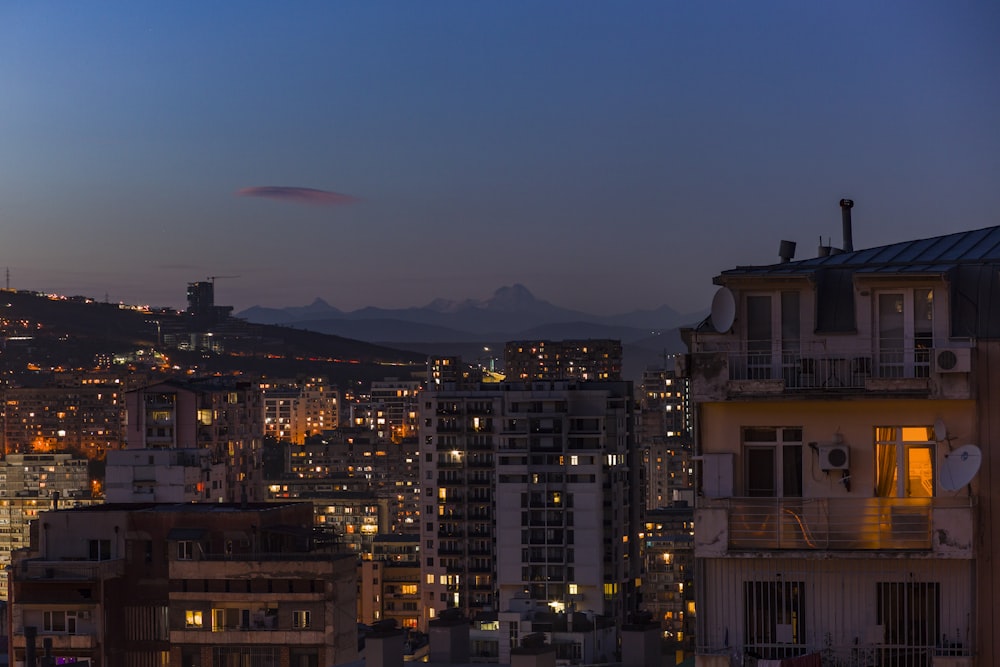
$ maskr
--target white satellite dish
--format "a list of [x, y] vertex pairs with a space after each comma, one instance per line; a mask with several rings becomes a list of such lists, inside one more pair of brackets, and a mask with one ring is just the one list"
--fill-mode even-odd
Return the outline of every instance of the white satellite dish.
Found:
[[948, 441], [948, 434], [945, 422], [939, 418], [934, 422], [934, 439], [938, 442]]
[[731, 290], [725, 287], [721, 287], [715, 294], [712, 301], [710, 320], [715, 330], [720, 333], [727, 333], [731, 328], [735, 319], [736, 307], [735, 298]]
[[940, 478], [940, 487], [947, 491], [955, 491], [970, 483], [978, 472], [982, 458], [980, 449], [975, 444], [966, 444], [945, 455], [945, 460], [942, 466]]

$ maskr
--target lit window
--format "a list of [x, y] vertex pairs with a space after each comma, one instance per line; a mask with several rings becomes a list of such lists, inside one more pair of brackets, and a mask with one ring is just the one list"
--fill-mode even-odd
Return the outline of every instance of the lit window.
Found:
[[311, 627], [311, 612], [304, 610], [293, 611], [293, 628], [298, 629], [307, 629]]
[[203, 615], [201, 610], [187, 610], [185, 613], [185, 626], [188, 628], [203, 628]]

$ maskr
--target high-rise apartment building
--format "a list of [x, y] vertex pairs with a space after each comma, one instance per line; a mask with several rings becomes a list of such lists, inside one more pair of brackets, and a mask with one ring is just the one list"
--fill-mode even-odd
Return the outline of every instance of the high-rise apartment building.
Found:
[[694, 498], [692, 449], [693, 437], [689, 399], [688, 380], [675, 372], [672, 366], [668, 368], [649, 368], [644, 372], [638, 398], [637, 441], [643, 453], [645, 473], [645, 502], [647, 508], [666, 507], [682, 501], [693, 505]]
[[[473, 619], [480, 613], [499, 614], [491, 647], [487, 636], [476, 637], [482, 652], [502, 658], [519, 645], [519, 619], [530, 621], [529, 610], [538, 608], [564, 615], [564, 625], [574, 612], [587, 611], [620, 626], [638, 603], [635, 585], [640, 573], [638, 535], [641, 504], [637, 496], [639, 459], [634, 440], [631, 383], [622, 382], [541, 381], [442, 387], [421, 394], [421, 459], [424, 509], [422, 516], [424, 622], [454, 607]], [[564, 658], [580, 660], [594, 652], [566, 648]]]

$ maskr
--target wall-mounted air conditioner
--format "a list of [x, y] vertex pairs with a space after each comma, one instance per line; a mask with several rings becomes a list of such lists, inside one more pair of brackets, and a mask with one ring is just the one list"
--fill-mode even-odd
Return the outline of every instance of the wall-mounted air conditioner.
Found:
[[971, 369], [971, 348], [939, 348], [933, 350], [933, 360], [935, 373], [968, 373]]
[[818, 448], [821, 470], [825, 471], [838, 470], [847, 470], [849, 467], [849, 447], [844, 444], [833, 444], [829, 445], [820, 445]]

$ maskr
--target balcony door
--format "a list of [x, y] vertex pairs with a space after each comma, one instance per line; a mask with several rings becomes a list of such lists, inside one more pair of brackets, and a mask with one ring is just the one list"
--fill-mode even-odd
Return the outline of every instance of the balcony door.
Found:
[[876, 427], [876, 495], [880, 497], [927, 498], [934, 496], [935, 476], [935, 445], [930, 427]]
[[797, 374], [801, 343], [800, 304], [799, 293], [794, 290], [762, 294], [751, 294], [746, 296], [746, 341], [747, 379], [775, 379], [784, 377], [789, 382], [793, 373]]
[[893, 291], [884, 291], [877, 294], [876, 306], [878, 346], [878, 373], [880, 377], [891, 378], [895, 377], [902, 378], [927, 377], [929, 373], [930, 355], [933, 342], [933, 290], [924, 288]]

